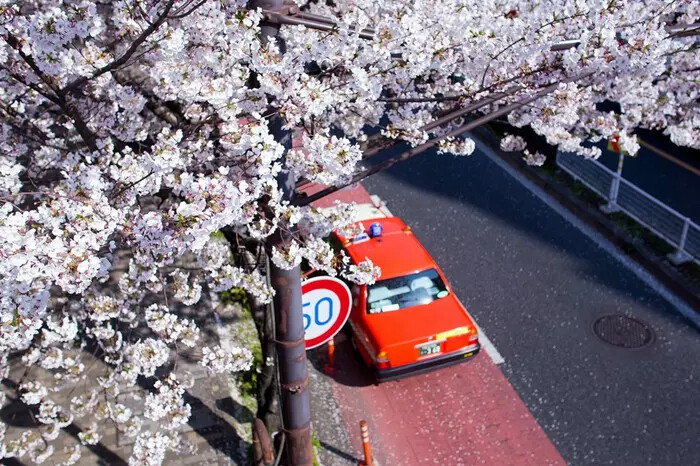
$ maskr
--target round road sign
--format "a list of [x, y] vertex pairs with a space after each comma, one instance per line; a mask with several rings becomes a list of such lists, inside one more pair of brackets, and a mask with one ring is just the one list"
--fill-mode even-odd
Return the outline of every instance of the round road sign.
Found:
[[324, 276], [311, 278], [302, 283], [302, 304], [306, 349], [314, 348], [325, 343], [338, 333], [349, 317], [351, 302], [351, 294], [347, 285], [339, 279], [332, 277]]

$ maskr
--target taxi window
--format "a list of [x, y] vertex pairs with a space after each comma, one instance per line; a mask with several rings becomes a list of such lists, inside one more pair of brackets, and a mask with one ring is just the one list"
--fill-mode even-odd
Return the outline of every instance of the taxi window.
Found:
[[367, 312], [371, 314], [394, 311], [410, 307], [427, 304], [449, 295], [444, 283], [435, 269], [430, 269], [419, 273], [378, 281], [374, 285], [368, 286], [367, 305]]

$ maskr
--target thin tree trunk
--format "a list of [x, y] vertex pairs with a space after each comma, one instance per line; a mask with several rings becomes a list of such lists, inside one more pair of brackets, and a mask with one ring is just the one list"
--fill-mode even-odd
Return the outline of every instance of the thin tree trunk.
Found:
[[[274, 432], [280, 429], [279, 407], [278, 403], [275, 358], [275, 344], [270, 306], [263, 303], [254, 296], [249, 294], [248, 298], [251, 312], [258, 336], [262, 352], [262, 363], [257, 376], [255, 393], [257, 405], [256, 416], [264, 422], [269, 432]], [[262, 245], [254, 241], [249, 241], [244, 245], [240, 245], [233, 231], [225, 230], [224, 235], [229, 243], [235, 258], [245, 270], [252, 270], [256, 268], [264, 270], [266, 261]]]
[[262, 350], [263, 363], [257, 378], [256, 396], [257, 400], [257, 411], [256, 416], [264, 422], [269, 432], [279, 431], [280, 425], [278, 399], [277, 393], [276, 366], [275, 361], [276, 353], [273, 327], [270, 305], [263, 305], [258, 302], [254, 305], [251, 301], [251, 306]]

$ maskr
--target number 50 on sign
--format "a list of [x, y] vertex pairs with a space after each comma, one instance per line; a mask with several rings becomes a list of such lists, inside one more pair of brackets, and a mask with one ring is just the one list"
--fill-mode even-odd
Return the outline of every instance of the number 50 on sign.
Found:
[[329, 277], [316, 277], [302, 282], [302, 304], [306, 349], [315, 348], [330, 340], [334, 335], [338, 333], [348, 319], [350, 313], [351, 295], [350, 291], [346, 284], [337, 278]]

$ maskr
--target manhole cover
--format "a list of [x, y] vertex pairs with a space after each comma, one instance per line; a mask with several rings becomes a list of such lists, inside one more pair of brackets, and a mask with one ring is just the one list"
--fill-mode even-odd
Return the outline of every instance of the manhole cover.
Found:
[[643, 322], [637, 319], [623, 315], [608, 315], [600, 318], [595, 322], [593, 328], [596, 335], [605, 342], [619, 347], [628, 348], [639, 348], [650, 344], [654, 338], [654, 333], [650, 326]]

